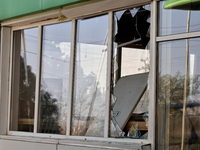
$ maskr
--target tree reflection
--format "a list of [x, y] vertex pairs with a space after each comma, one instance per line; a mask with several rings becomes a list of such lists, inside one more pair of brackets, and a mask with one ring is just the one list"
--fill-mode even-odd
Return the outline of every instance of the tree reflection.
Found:
[[[95, 73], [93, 73], [93, 72], [88, 75], [84, 75], [82, 71], [82, 70], [81, 66], [79, 72], [79, 78], [81, 75], [84, 80], [78, 80], [77, 78], [76, 82], [81, 82], [76, 87], [76, 93], [74, 98], [73, 113], [72, 136], [73, 135], [78, 135], [82, 136], [87, 135], [98, 136], [102, 136], [103, 134], [104, 115], [105, 105], [105, 90], [100, 88], [99, 82], [96, 83], [97, 78]], [[95, 87], [95, 83], [96, 85], [97, 83], [96, 88]]]
[[59, 113], [57, 104], [56, 104], [58, 100], [54, 98], [52, 98], [52, 95], [48, 92], [44, 90], [41, 90], [41, 109], [40, 107], [41, 113], [40, 111], [41, 115], [40, 120], [41, 120], [40, 125], [40, 133], [55, 133], [59, 134], [60, 132], [61, 127], [59, 125]]
[[[183, 101], [184, 85], [185, 75], [183, 75], [179, 72], [178, 72], [173, 76], [172, 76], [169, 74], [164, 75], [159, 77], [159, 84], [162, 86], [159, 86], [159, 98], [158, 98], [160, 103], [164, 102], [166, 100], [170, 100], [170, 104], [172, 108], [173, 107], [179, 109], [179, 110], [176, 111], [180, 111], [180, 109], [178, 108], [182, 108]], [[198, 102], [197, 99], [193, 99], [195, 98], [199, 98], [200, 96], [200, 75], [197, 75], [193, 78], [191, 78], [187, 80], [187, 102], [190, 103]], [[172, 114], [176, 115], [180, 114], [180, 112], [175, 112]], [[193, 82], [191, 85], [190, 81], [193, 80]], [[189, 94], [189, 91], [191, 91], [193, 92]], [[189, 105], [186, 106], [189, 107]]]
[[[158, 128], [161, 128], [162, 133], [157, 133], [167, 138], [168, 136], [169, 140], [169, 144], [171, 148], [178, 144], [180, 147], [181, 139], [182, 125], [183, 105], [184, 85], [185, 75], [183, 75], [179, 72], [177, 72], [174, 76], [167, 74], [163, 75], [159, 75], [159, 79], [158, 100], [158, 118], [160, 118], [163, 120], [158, 120]], [[190, 147], [194, 147], [195, 144], [199, 142], [200, 133], [200, 129], [199, 128], [198, 123], [200, 120], [200, 84], [200, 75], [195, 75], [194, 77], [188, 78], [187, 83], [187, 91], [186, 89], [187, 95], [186, 108], [185, 125], [185, 129], [183, 129], [185, 133], [185, 146]]]
[[[23, 57], [20, 57], [20, 88], [19, 93], [20, 97], [19, 104], [19, 118], [25, 118], [34, 119], [35, 96], [35, 90], [36, 86], [35, 85], [36, 81], [36, 77], [35, 73], [32, 72], [32, 70], [31, 66], [27, 65], [25, 66]], [[40, 104], [41, 102], [40, 123], [40, 132], [43, 133], [58, 133], [60, 132], [60, 128], [58, 119], [60, 115], [58, 111], [58, 107], [56, 103], [58, 100], [54, 98], [52, 98], [52, 96], [48, 91], [42, 90], [41, 91], [41, 99]], [[19, 128], [19, 130], [33, 132], [33, 124], [31, 125], [27, 125], [21, 124]], [[24, 68], [27, 67], [27, 69]]]
[[[20, 120], [22, 118], [34, 119], [34, 114], [35, 96], [35, 86], [36, 78], [35, 74], [30, 70], [32, 70], [31, 66], [27, 65], [27, 72], [28, 80], [26, 80], [26, 75], [24, 61], [23, 57], [20, 57], [20, 68], [19, 93], [19, 116]], [[33, 132], [33, 125], [19, 124], [19, 131], [22, 131]], [[25, 82], [28, 81], [28, 83]]]

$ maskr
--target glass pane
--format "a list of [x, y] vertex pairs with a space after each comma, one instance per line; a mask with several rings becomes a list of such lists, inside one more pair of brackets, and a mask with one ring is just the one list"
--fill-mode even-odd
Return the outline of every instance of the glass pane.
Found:
[[186, 40], [175, 41], [165, 42], [159, 43], [159, 50], [158, 83], [158, 88], [157, 117], [158, 118], [157, 122], [158, 130], [157, 128], [158, 149], [174, 149], [176, 148], [181, 149], [181, 144], [182, 122], [182, 116], [183, 94], [185, 73], [186, 55]]
[[150, 5], [146, 5], [140, 7], [119, 11], [114, 13], [114, 26], [115, 28], [113, 45], [114, 44], [113, 54], [112, 77], [112, 88], [111, 92], [112, 96], [111, 117], [110, 123], [111, 127], [110, 133], [111, 137], [129, 138], [142, 139], [146, 139], [148, 135], [148, 106], [149, 102], [148, 91], [148, 77], [149, 73], [150, 47], [149, 43], [150, 39]]
[[77, 33], [76, 55], [75, 64], [75, 73], [74, 88], [73, 105], [72, 126], [71, 131], [72, 135], [87, 136], [98, 136], [104, 137], [104, 126], [105, 110], [106, 88], [106, 77], [107, 55], [108, 29], [108, 17], [109, 16], [105, 15], [97, 17], [83, 20], [78, 20]]
[[12, 79], [13, 77], [12, 86], [12, 92], [11, 111], [10, 130], [14, 131], [18, 131], [33, 132], [34, 124], [34, 117], [35, 99], [36, 77], [37, 63], [38, 35], [38, 29], [36, 28], [32, 28], [30, 29], [15, 31], [14, 30], [13, 36], [14, 34], [13, 47], [13, 70]]
[[71, 39], [71, 22], [66, 22], [68, 23], [63, 23], [45, 26], [43, 28], [43, 39], [42, 58], [41, 81], [41, 87], [39, 113], [39, 127], [38, 132], [41, 133], [62, 134], [66, 134], [67, 107], [68, 96], [69, 74], [70, 51]]
[[200, 135], [200, 130], [199, 126], [200, 118], [200, 71], [199, 67], [200, 61], [200, 53], [199, 49], [200, 45], [200, 38], [189, 39], [189, 60], [188, 79], [187, 98], [186, 105], [185, 124], [185, 138], [184, 136], [185, 142], [184, 149], [187, 150], [189, 150], [200, 149], [200, 139], [199, 141]]
[[[175, 34], [179, 33], [183, 33], [187, 32], [187, 25], [189, 28], [189, 32], [198, 31], [200, 31], [200, 19], [198, 19], [200, 15], [200, 5], [199, 1], [198, 3], [191, 2], [184, 6], [175, 7], [175, 6], [168, 8], [165, 7], [167, 6], [165, 1], [160, 1], [158, 7], [159, 5], [158, 11], [159, 9], [159, 34], [160, 36], [165, 35]], [[191, 13], [188, 17], [188, 13], [190, 11]], [[176, 2], [174, 1], [168, 1], [171, 2]]]

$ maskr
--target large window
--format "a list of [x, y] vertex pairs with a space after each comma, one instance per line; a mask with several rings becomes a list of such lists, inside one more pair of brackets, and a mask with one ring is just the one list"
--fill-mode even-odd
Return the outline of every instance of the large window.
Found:
[[[195, 4], [185, 1], [182, 5], [170, 4], [170, 8], [167, 7], [167, 2], [160, 1], [159, 4], [159, 34], [163, 37], [159, 37], [158, 50], [158, 70], [157, 74], [158, 78], [157, 83], [158, 86], [157, 91], [157, 128], [158, 126], [157, 135], [157, 149], [164, 149], [171, 150], [176, 149], [195, 150], [200, 148], [199, 138], [200, 136], [200, 130], [199, 126], [200, 116], [200, 78], [199, 59], [200, 54], [199, 50], [200, 46], [200, 33], [195, 36], [190, 32], [200, 31], [200, 21], [196, 15], [200, 13], [197, 8], [199, 8], [199, 2]], [[176, 38], [174, 35], [168, 36], [163, 35], [176, 34]], [[182, 20], [184, 21], [177, 21]]]
[[92, 137], [106, 137], [122, 139], [147, 139], [149, 128], [148, 124], [149, 108], [149, 83], [150, 61], [150, 23], [151, 5], [145, 5], [139, 7], [101, 14], [92, 17], [65, 22], [52, 24], [39, 25], [32, 28], [16, 28], [13, 32], [12, 71], [10, 125], [9, 132], [16, 135], [20, 130], [26, 134], [34, 135], [38, 132], [40, 136], [58, 136], [63, 137], [67, 136]]
[[33, 132], [35, 127], [35, 132], [43, 133], [62, 134], [66, 134], [67, 103], [68, 99], [69, 70], [71, 37], [71, 22], [67, 22], [53, 25], [43, 26], [43, 38], [41, 35], [42, 42], [41, 46], [43, 51], [38, 50], [39, 39], [38, 34], [39, 36], [38, 28], [34, 28], [14, 31], [13, 53], [12, 94], [11, 109], [10, 130], [14, 131], [18, 131]]

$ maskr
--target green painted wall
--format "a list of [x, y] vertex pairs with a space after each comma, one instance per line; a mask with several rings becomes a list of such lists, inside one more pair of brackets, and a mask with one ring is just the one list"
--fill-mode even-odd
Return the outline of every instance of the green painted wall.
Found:
[[165, 0], [164, 10], [165, 9], [176, 9], [191, 10], [200, 10], [199, 8], [200, 0]]
[[5, 20], [6, 20], [17, 17], [35, 13], [40, 12], [51, 9], [64, 6], [73, 4], [78, 3], [85, 1], [90, 1], [88, 0], [0, 0], [0, 21]]

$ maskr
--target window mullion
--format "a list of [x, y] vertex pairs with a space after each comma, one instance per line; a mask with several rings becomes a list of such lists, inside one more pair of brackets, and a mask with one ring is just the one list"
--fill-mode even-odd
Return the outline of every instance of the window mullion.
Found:
[[110, 93], [111, 77], [111, 65], [113, 44], [113, 31], [112, 33], [113, 29], [113, 12], [109, 12], [108, 30], [108, 43], [107, 60], [107, 77], [106, 82], [107, 86], [106, 93], [106, 101], [105, 118], [104, 135], [105, 138], [108, 138], [109, 137], [110, 121]]
[[36, 86], [35, 99], [35, 103], [34, 118], [34, 133], [37, 133], [38, 123], [39, 106], [40, 92], [40, 82], [41, 76], [40, 78], [41, 72], [41, 65], [42, 49], [42, 26], [39, 26], [38, 29], [38, 50], [37, 65], [36, 81]]
[[74, 70], [75, 55], [76, 39], [76, 20], [72, 20], [72, 26], [71, 31], [72, 29], [71, 36], [71, 43], [70, 60], [70, 68], [69, 79], [69, 83], [68, 100], [68, 105], [67, 122], [67, 128], [66, 126], [67, 130], [66, 135], [69, 136], [70, 134], [71, 129], [71, 125], [72, 109], [73, 105], [72, 107], [73, 102], [72, 104], [73, 96], [73, 86]]
[[157, 1], [155, 0], [152, 2], [151, 9], [151, 28], [150, 53], [150, 63], [151, 69], [150, 67], [149, 84], [149, 101], [150, 99], [149, 106], [149, 113], [148, 130], [148, 139], [151, 143], [152, 149], [155, 149], [155, 119], [156, 111], [155, 113], [156, 103], [156, 80], [157, 68], [156, 64], [157, 48], [156, 38], [157, 34]]
[[[10, 58], [12, 58], [9, 62], [10, 62], [10, 68], [9, 72], [10, 70], [9, 77], [10, 80], [9, 85], [9, 94], [8, 109], [8, 119], [7, 130], [7, 134], [10, 130], [10, 121], [11, 115], [10, 117], [11, 113], [11, 101], [12, 95], [11, 97], [12, 89], [11, 91], [12, 87], [12, 81], [13, 81], [12, 77], [13, 63], [13, 30], [11, 30], [11, 35], [10, 39], [11, 41], [10, 54]], [[2, 48], [1, 50], [1, 64], [3, 64], [2, 60], [3, 54]], [[4, 42], [0, 41], [2, 42], [1, 44]], [[2, 37], [3, 39], [3, 34]], [[2, 80], [2, 77], [1, 78]], [[1, 90], [2, 92], [2, 89]]]
[[[1, 81], [1, 85], [0, 90], [1, 94], [0, 107], [0, 121], [1, 119], [0, 126], [0, 133], [1, 135], [5, 135], [7, 134], [9, 130], [10, 120], [10, 96], [11, 90], [8, 91], [8, 87], [11, 87], [11, 81], [10, 79], [10, 83], [8, 82], [12, 75], [11, 73], [9, 77], [9, 71], [11, 72], [12, 63], [11, 62], [9, 58], [9, 57], [12, 58], [12, 50], [10, 52], [10, 49], [12, 49], [12, 44], [11, 46], [10, 44], [11, 40], [12, 42], [12, 38], [13, 34], [11, 32], [11, 28], [9, 27], [1, 27], [0, 30], [1, 41], [0, 54], [1, 76], [0, 74]], [[9, 103], [7, 100], [9, 97]], [[10, 67], [10, 71], [9, 69]]]

